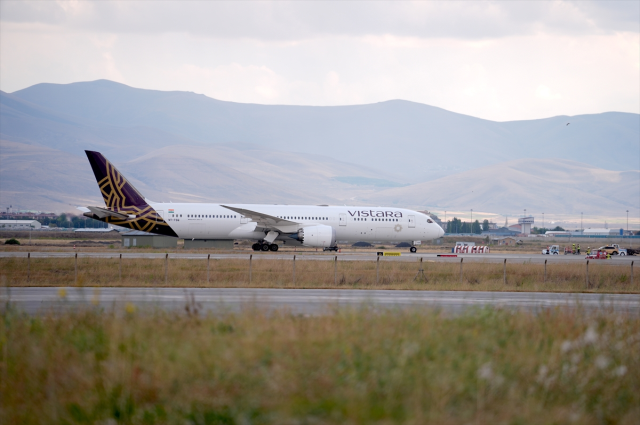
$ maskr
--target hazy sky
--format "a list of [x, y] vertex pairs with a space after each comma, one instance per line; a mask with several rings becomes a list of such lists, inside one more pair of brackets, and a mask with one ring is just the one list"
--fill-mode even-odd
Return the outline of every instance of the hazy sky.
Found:
[[92, 2], [80, 1], [1, 1], [0, 6], [0, 90], [11, 92], [42, 82], [65, 83], [106, 78], [140, 88], [192, 91], [223, 100], [272, 104], [334, 105], [369, 103], [393, 99], [403, 99], [429, 104], [462, 113], [498, 121], [613, 111], [640, 112], [640, 2], [636, 0], [599, 2], [549, 1], [344, 2], [282, 1], [273, 2], [153, 1]]

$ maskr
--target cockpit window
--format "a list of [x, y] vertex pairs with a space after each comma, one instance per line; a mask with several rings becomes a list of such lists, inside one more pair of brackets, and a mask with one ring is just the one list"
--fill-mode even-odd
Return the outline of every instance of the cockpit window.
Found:
[[428, 224], [429, 223], [433, 223], [434, 222], [430, 219], [427, 219]]

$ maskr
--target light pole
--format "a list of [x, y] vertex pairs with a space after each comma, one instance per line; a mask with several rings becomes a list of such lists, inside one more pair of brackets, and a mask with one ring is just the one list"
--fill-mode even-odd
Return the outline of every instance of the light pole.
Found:
[[583, 231], [583, 214], [581, 211], [581, 225], [580, 232], [582, 235]]
[[543, 229], [545, 229], [545, 225], [544, 212], [542, 213], [543, 219]]
[[629, 210], [626, 210], [627, 216], [627, 236], [630, 236], [629, 231], [628, 216]]
[[471, 216], [470, 233], [474, 234], [473, 229], [473, 209], [471, 209]]

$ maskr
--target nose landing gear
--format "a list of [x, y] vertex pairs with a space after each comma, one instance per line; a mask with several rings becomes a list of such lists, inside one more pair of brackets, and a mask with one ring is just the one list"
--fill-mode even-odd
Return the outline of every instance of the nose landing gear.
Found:
[[417, 252], [417, 248], [414, 246], [413, 245], [410, 249], [411, 254], [412, 253], [416, 253]]

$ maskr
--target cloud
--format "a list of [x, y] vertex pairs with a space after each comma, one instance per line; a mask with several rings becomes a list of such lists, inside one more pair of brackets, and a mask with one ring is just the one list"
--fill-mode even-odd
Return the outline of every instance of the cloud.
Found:
[[227, 101], [276, 104], [337, 105], [380, 102], [391, 99], [403, 99], [432, 105], [458, 112], [499, 121], [609, 111], [640, 112], [640, 45], [639, 41], [638, 2], [269, 2], [40, 2], [20, 2], [0, 1], [0, 89], [11, 92], [41, 82], [68, 83], [106, 78], [140, 88], [190, 91]]
[[544, 32], [563, 34], [574, 34], [624, 32], [639, 32], [640, 2], [630, 1], [587, 2], [581, 1], [519, 2], [481, 1], [468, 2], [428, 1], [401, 2], [389, 1], [363, 2], [316, 2], [294, 1], [234, 2], [180, 1], [169, 2], [125, 1], [82, 1], [28, 2], [7, 0], [0, 3], [2, 22], [38, 23], [84, 31], [122, 33], [164, 33], [181, 32], [205, 37], [222, 38], [245, 38], [276, 41], [305, 39], [330, 36], [351, 36], [388, 35], [423, 38], [460, 38], [464, 39], [495, 38]]
[[211, 68], [203, 67], [192, 64], [186, 64], [168, 73], [165, 77], [177, 82], [177, 86], [185, 86], [185, 90], [191, 88], [189, 82], [198, 81], [198, 92], [205, 93], [210, 96], [222, 100], [227, 100], [239, 102], [255, 102], [270, 103], [286, 97], [288, 89], [288, 85], [284, 78], [265, 66], [248, 65], [244, 66], [237, 63], [218, 66]]
[[536, 89], [536, 97], [548, 100], [561, 99], [561, 95], [557, 93], [552, 93], [551, 89], [548, 87], [542, 84], [540, 84]]

